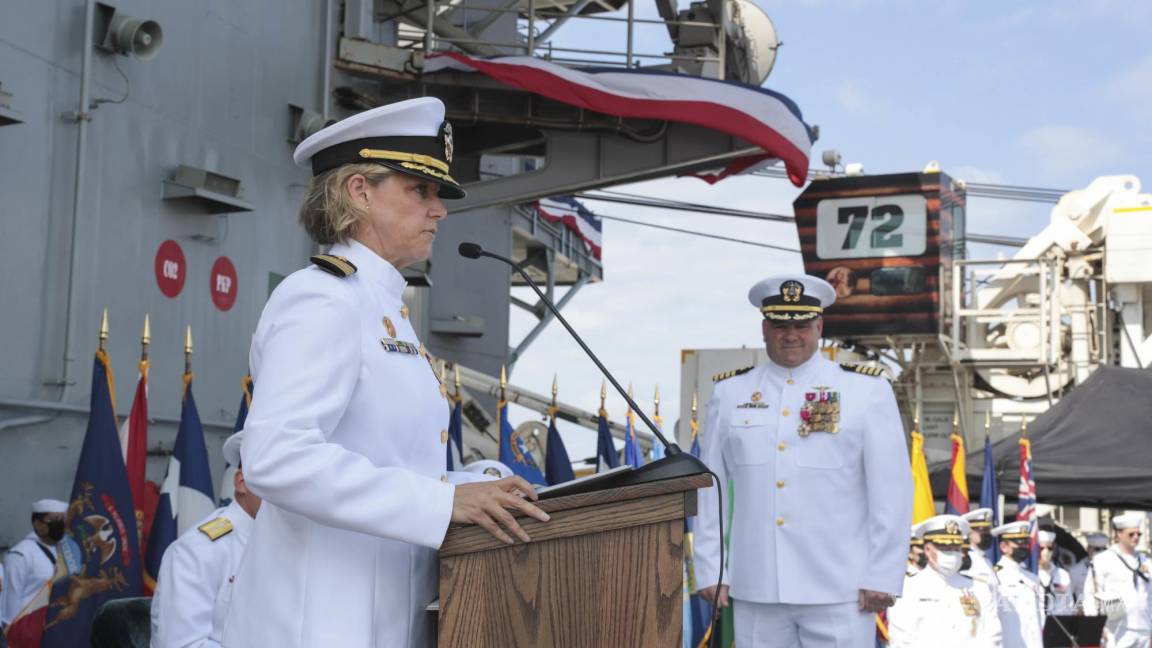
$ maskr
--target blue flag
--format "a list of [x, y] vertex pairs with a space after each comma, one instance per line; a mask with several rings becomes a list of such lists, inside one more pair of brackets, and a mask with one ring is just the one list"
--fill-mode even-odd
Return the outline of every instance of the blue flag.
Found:
[[498, 404], [500, 424], [499, 460], [513, 470], [515, 474], [522, 477], [532, 484], [548, 484], [530, 451], [525, 446], [523, 441], [515, 432], [508, 419], [507, 402], [501, 400]]
[[178, 432], [154, 517], [145, 563], [145, 582], [150, 589], [154, 589], [164, 552], [179, 536], [216, 509], [210, 469], [203, 430], [193, 396], [191, 373], [185, 373], [182, 409]]
[[[998, 507], [999, 501], [998, 481], [996, 474], [990, 440], [986, 435], [984, 447], [984, 470], [981, 489], [981, 507], [992, 509], [992, 526], [994, 527], [1000, 524], [1000, 519]], [[993, 566], [998, 562], [1000, 555], [999, 542], [993, 541], [992, 546], [984, 553]]]
[[100, 349], [96, 354], [92, 381], [90, 415], [71, 494], [66, 535], [58, 544], [57, 577], [52, 586], [41, 645], [45, 648], [69, 648], [89, 645], [91, 623], [98, 609], [108, 600], [140, 596], [143, 590], [134, 507], [118, 434], [113, 401], [112, 375], [106, 351]]
[[556, 426], [556, 420], [554, 416], [550, 419], [546, 449], [545, 468], [548, 485], [553, 485], [570, 481], [575, 478], [570, 459]]
[[[238, 412], [233, 429], [234, 434], [243, 430], [251, 403], [253, 384], [252, 378], [249, 374], [243, 378], [241, 382], [243, 394], [238, 408]], [[231, 503], [234, 497], [234, 477], [239, 468], [226, 462], [224, 472], [221, 478], [218, 501], [218, 506], [223, 507]]]
[[448, 435], [447, 450], [447, 470], [452, 471], [463, 468], [464, 464], [462, 452], [463, 447], [462, 440], [462, 402], [460, 398], [453, 398], [454, 403], [447, 430]]
[[[659, 439], [654, 437], [652, 440], [651, 457], [651, 461], [657, 461], [664, 458], [666, 455], [664, 446]], [[663, 421], [658, 413], [654, 416], [653, 421], [659, 429], [663, 432]]]
[[613, 439], [608, 424], [607, 412], [601, 408], [599, 415], [597, 449], [597, 465], [596, 472], [602, 472], [609, 469], [619, 467], [619, 462]]
[[629, 409], [626, 419], [625, 444], [624, 452], [625, 462], [633, 468], [640, 468], [643, 464], [642, 452], [635, 434], [633, 411]]

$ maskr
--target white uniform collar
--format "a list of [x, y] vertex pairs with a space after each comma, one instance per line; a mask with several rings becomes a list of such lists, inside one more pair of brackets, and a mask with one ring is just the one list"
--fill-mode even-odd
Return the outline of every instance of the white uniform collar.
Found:
[[232, 522], [233, 530], [240, 538], [247, 538], [254, 522], [254, 518], [252, 518], [234, 498], [224, 509], [223, 514]]
[[403, 276], [391, 263], [379, 256], [369, 248], [356, 240], [348, 239], [347, 241], [332, 245], [329, 254], [344, 257], [356, 266], [358, 275], [363, 277], [368, 282], [382, 286], [388, 294], [400, 299], [407, 282]]
[[826, 361], [819, 349], [817, 349], [813, 356], [802, 364], [794, 368], [789, 368], [778, 365], [770, 360], [767, 364], [769, 375], [779, 378], [782, 381], [789, 379], [796, 381], [804, 381], [814, 374], [817, 369]]
[[1023, 569], [1023, 566], [1015, 561], [1009, 556], [1005, 554], [1002, 554], [997, 564], [1001, 566], [1002, 569]]

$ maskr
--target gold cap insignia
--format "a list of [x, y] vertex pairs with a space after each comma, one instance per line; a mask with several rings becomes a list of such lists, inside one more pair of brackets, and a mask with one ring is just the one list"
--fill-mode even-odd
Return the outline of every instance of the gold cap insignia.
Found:
[[794, 280], [789, 280], [781, 283], [781, 294], [785, 303], [798, 303], [804, 292], [804, 288], [801, 282]]
[[385, 316], [382, 321], [385, 328], [390, 338], [395, 338], [397, 334], [396, 329], [393, 323], [389, 317]]
[[954, 535], [959, 534], [960, 528], [958, 524], [954, 521], [948, 521], [945, 526], [945, 531], [947, 534]]

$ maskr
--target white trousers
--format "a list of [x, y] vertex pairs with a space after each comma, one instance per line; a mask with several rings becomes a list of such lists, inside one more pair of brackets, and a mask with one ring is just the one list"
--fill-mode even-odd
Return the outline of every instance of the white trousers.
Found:
[[1146, 631], [1139, 631], [1127, 630], [1124, 621], [1121, 621], [1118, 628], [1110, 628], [1105, 632], [1106, 638], [1104, 645], [1108, 648], [1150, 648], [1152, 645], [1152, 636]]
[[875, 648], [875, 614], [858, 612], [858, 602], [818, 605], [764, 604], [735, 600], [734, 607], [735, 645], [740, 648]]

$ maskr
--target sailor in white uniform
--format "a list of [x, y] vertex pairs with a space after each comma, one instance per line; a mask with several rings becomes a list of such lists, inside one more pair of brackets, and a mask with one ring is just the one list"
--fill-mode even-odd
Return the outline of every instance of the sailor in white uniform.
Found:
[[63, 537], [65, 529], [65, 518], [68, 506], [67, 502], [51, 499], [43, 499], [33, 503], [31, 509], [32, 532], [12, 546], [5, 557], [5, 570], [6, 580], [0, 594], [0, 629], [10, 624], [53, 576], [55, 572], [56, 545]]
[[1085, 613], [1091, 615], [1101, 614], [1108, 617], [1105, 627], [1105, 648], [1148, 648], [1152, 643], [1152, 600], [1150, 596], [1150, 579], [1152, 575], [1149, 563], [1136, 549], [1142, 534], [1140, 527], [1145, 516], [1141, 513], [1127, 513], [1113, 517], [1112, 522], [1117, 541], [1106, 550], [1099, 553], [1092, 559], [1085, 585], [1083, 602]]
[[969, 525], [968, 544], [968, 555], [970, 562], [970, 568], [961, 571], [975, 580], [985, 583], [993, 590], [993, 594], [998, 596], [998, 580], [994, 569], [985, 552], [992, 546], [993, 538], [990, 532], [992, 525], [992, 510], [988, 508], [978, 508], [967, 513], [962, 516]]
[[909, 543], [909, 551], [906, 568], [906, 580], [922, 570], [927, 566], [927, 558], [924, 549], [924, 542], [922, 538], [917, 535], [916, 531], [920, 525], [912, 525], [912, 532]]
[[1042, 648], [1043, 606], [1043, 588], [1037, 576], [1026, 567], [1030, 554], [1030, 538], [1031, 522], [1021, 521], [1002, 525], [992, 530], [992, 534], [997, 538], [1002, 554], [996, 566], [1001, 601], [1000, 616], [1003, 632], [1003, 648]]
[[1096, 532], [1085, 533], [1083, 543], [1087, 553], [1086, 557], [1067, 567], [1072, 583], [1072, 593], [1077, 610], [1083, 610], [1084, 604], [1084, 589], [1090, 570], [1091, 561], [1099, 553], [1107, 550], [1109, 546], [1109, 537], [1106, 533]]
[[215, 511], [181, 536], [167, 548], [164, 554], [151, 607], [151, 648], [210, 648], [220, 646], [222, 626], [231, 597], [232, 583], [244, 553], [250, 531], [261, 502], [259, 497], [250, 492], [244, 479], [240, 451], [243, 432], [237, 432], [225, 441], [223, 451], [227, 464], [238, 467], [233, 476], [235, 495], [230, 504]]
[[[734, 481], [730, 551], [724, 576], [735, 602], [736, 644], [743, 646], [873, 646], [875, 613], [887, 608], [901, 591], [907, 556], [907, 536], [912, 510], [911, 478], [904, 432], [892, 388], [877, 370], [836, 364], [818, 351], [823, 311], [836, 297], [824, 280], [802, 274], [770, 278], [755, 284], [748, 297], [763, 314], [762, 332], [770, 361], [763, 365], [734, 372], [719, 381], [708, 405], [701, 437], [703, 461], [716, 472], [722, 485]], [[696, 581], [706, 601], [716, 595], [721, 606], [728, 603], [728, 586], [716, 592], [720, 553], [720, 526], [717, 517], [717, 488], [701, 490], [695, 548]]]
[[300, 222], [316, 244], [331, 246], [327, 254], [314, 256], [312, 266], [289, 275], [270, 296], [254, 334], [249, 362], [255, 387], [241, 451], [247, 484], [264, 501], [236, 579], [222, 639], [226, 648], [339, 646], [351, 648], [415, 647], [428, 645], [435, 635], [425, 608], [437, 595], [436, 553], [451, 522], [477, 524], [505, 543], [531, 540], [508, 510], [512, 508], [545, 522], [549, 516], [524, 498], [536, 498], [533, 488], [519, 476], [479, 482], [483, 475], [444, 472], [449, 414], [447, 394], [413, 328], [402, 295], [407, 284], [400, 269], [429, 258], [439, 223], [447, 215], [442, 199], [464, 196], [450, 169], [454, 146], [441, 101], [426, 97], [383, 106], [349, 117], [307, 138], [294, 152], [297, 165], [311, 167], [313, 178], [301, 209]]
[[968, 525], [961, 517], [953, 515], [939, 515], [924, 521], [917, 530], [923, 540], [928, 566], [907, 581], [901, 598], [887, 612], [891, 648], [995, 648], [1000, 646], [1000, 622], [997, 616], [995, 600], [989, 588], [960, 573], [963, 546], [967, 543]]
[[1037, 532], [1040, 548], [1040, 563], [1037, 575], [1044, 590], [1045, 614], [1050, 615], [1069, 615], [1075, 613], [1071, 584], [1071, 578], [1069, 572], [1060, 565], [1058, 558], [1062, 555], [1062, 550], [1056, 543], [1056, 532], [1041, 530]]
[[465, 472], [483, 475], [493, 478], [504, 478], [514, 475], [512, 469], [500, 461], [487, 459], [481, 459], [470, 462], [462, 468]]

